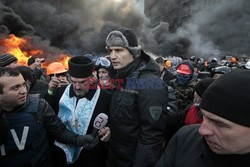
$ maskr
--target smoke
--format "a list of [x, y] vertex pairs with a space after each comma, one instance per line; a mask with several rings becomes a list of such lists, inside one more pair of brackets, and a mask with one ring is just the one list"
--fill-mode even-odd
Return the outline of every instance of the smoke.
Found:
[[12, 9], [26, 22], [32, 25], [36, 31], [35, 35], [39, 36], [51, 42], [51, 45], [68, 50], [72, 55], [79, 55], [87, 53], [99, 54], [105, 54], [105, 40], [107, 35], [110, 31], [122, 26], [128, 27], [132, 29], [138, 30], [142, 29], [147, 19], [142, 12], [138, 11], [135, 3], [131, 1], [120, 1], [115, 2], [115, 0], [70, 0], [72, 1], [64, 0], [46, 0], [42, 1], [36, 0], [13, 0], [11, 1], [7, 0], [4, 4]]
[[[27, 40], [26, 45], [21, 45], [19, 46], [21, 50], [29, 55], [32, 55], [38, 57], [45, 57], [48, 63], [53, 61], [58, 58], [62, 58], [62, 54], [68, 53], [68, 51], [66, 50], [60, 49], [51, 45], [51, 41], [48, 39], [42, 39], [40, 36], [34, 35], [38, 33], [36, 33], [35, 28], [31, 24], [27, 24], [23, 19], [12, 10], [12, 8], [5, 6], [0, 0], [0, 44], [2, 44], [3, 43], [5, 39], [9, 38], [8, 35], [10, 34], [14, 34], [18, 37], [22, 37], [26, 42]], [[0, 53], [5, 53], [6, 49], [5, 46], [0, 45]], [[35, 50], [42, 50], [43, 54], [41, 56], [41, 52], [37, 52], [37, 54], [31, 53], [31, 52]]]
[[[146, 16], [142, 11], [138, 10], [136, 3], [132, 0], [68, 0], [0, 0], [0, 33], [5, 34], [13, 33], [18, 36], [33, 35], [44, 46], [53, 46], [61, 49], [72, 55], [81, 55], [87, 53], [97, 54], [98, 56], [106, 54], [105, 45], [105, 40], [107, 35], [110, 31], [122, 26], [129, 27], [135, 31], [144, 49], [157, 55], [165, 56], [172, 55], [179, 56], [183, 58], [187, 58], [193, 55], [201, 57], [210, 57], [221, 52], [225, 51], [242, 54], [244, 53], [250, 55], [250, 50], [249, 46], [250, 40], [249, 25], [250, 15], [250, 3], [246, 0], [240, 0], [234, 1], [222, 0], [204, 4], [195, 4], [188, 10], [197, 11], [192, 13], [191, 17], [181, 24], [179, 16], [183, 10], [183, 6], [178, 3], [174, 0], [145, 1], [145, 6]], [[168, 19], [163, 18], [168, 17]]]
[[[250, 26], [249, 22], [250, 18], [250, 1], [245, 0], [229, 1], [225, 0], [221, 0], [216, 3], [212, 5], [207, 6], [203, 5], [203, 9], [192, 18], [190, 28], [188, 29], [195, 29], [191, 26], [194, 25], [198, 26], [196, 34], [200, 34], [201, 43], [205, 46], [198, 51], [202, 52], [202, 49], [206, 51], [205, 53], [213, 47], [213, 48], [229, 52], [242, 54], [246, 53], [246, 54], [250, 55], [250, 50], [249, 46], [250, 40], [250, 34], [249, 32]], [[197, 40], [193, 49], [198, 50], [199, 45]]]
[[[172, 0], [166, 0], [164, 5], [171, 4], [171, 10], [160, 10], [161, 9], [160, 5], [164, 4], [163, 2], [158, 3], [151, 9], [154, 13], [158, 8], [161, 16], [169, 16], [169, 27], [165, 29], [167, 31], [160, 31], [164, 29], [160, 28], [158, 34], [154, 39], [157, 41], [159, 54], [163, 54], [163, 56], [170, 54], [187, 58], [193, 55], [206, 58], [213, 57], [220, 57], [226, 55], [225, 52], [230, 52], [234, 55], [241, 54], [246, 54], [250, 55], [250, 50], [249, 46], [250, 42], [250, 35], [249, 31], [250, 27], [250, 2], [246, 0], [241, 0], [233, 1], [223, 0], [206, 3], [201, 3], [188, 6], [187, 7], [183, 6], [182, 7]], [[174, 25], [179, 26], [178, 23], [179, 16], [189, 16], [189, 19], [185, 20], [179, 28], [173, 33], [172, 30]], [[153, 18], [154, 22], [160, 18]], [[157, 27], [162, 27], [161, 23]]]
[[28, 24], [27, 24], [22, 20], [20, 16], [16, 15], [14, 11], [10, 8], [3, 5], [1, 1], [0, 2], [0, 33], [3, 34], [15, 33], [17, 35], [32, 35], [34, 32], [34, 30], [32, 26]]

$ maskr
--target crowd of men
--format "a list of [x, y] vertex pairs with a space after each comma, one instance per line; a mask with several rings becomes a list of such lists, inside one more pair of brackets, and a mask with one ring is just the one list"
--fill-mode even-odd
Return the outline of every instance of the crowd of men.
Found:
[[47, 66], [46, 73], [41, 69], [41, 64], [45, 59], [31, 57], [28, 61], [27, 66], [19, 66], [17, 57], [6, 52], [0, 56], [0, 166], [12, 167], [25, 166], [59, 166], [94, 167], [100, 166], [115, 167], [206, 167], [250, 166], [250, 84], [250, 61], [240, 65], [237, 59], [233, 57], [227, 62], [219, 61], [213, 57], [209, 63], [202, 58], [189, 57], [191, 59], [181, 61], [171, 69], [171, 61], [160, 57], [153, 59], [141, 47], [133, 30], [123, 27], [110, 32], [106, 39], [107, 56], [99, 58], [95, 60], [92, 54], [70, 57], [67, 70], [61, 62], [53, 62]]

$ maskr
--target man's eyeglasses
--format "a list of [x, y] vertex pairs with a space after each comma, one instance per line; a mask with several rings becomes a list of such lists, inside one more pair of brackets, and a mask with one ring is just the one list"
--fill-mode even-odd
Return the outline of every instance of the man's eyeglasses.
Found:
[[95, 65], [97, 66], [101, 66], [99, 65], [106, 67], [110, 67], [111, 63], [110, 62], [107, 58], [103, 57], [100, 57], [96, 60]]

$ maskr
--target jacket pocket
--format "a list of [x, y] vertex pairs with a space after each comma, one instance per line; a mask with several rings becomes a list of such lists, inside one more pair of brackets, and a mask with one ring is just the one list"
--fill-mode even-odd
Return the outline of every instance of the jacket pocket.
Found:
[[137, 111], [136, 110], [137, 105], [136, 102], [136, 94], [134, 93], [129, 92], [125, 91], [121, 91], [121, 100], [119, 104], [119, 111], [118, 111], [120, 114], [120, 118], [121, 118], [125, 121], [126, 121], [130, 122], [135, 120], [136, 118]]

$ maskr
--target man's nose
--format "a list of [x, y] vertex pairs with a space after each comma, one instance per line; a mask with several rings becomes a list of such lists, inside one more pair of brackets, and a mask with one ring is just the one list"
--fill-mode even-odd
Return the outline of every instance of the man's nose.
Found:
[[117, 58], [115, 57], [117, 57], [115, 52], [113, 51], [111, 52], [110, 53], [110, 59], [113, 60]]
[[20, 93], [23, 94], [27, 93], [27, 87], [28, 86], [24, 85], [20, 88]]
[[80, 89], [81, 87], [79, 83], [76, 83], [75, 86], [76, 89]]
[[209, 120], [204, 119], [199, 129], [199, 133], [203, 136], [209, 136], [213, 135], [213, 130], [211, 126], [208, 121]]

